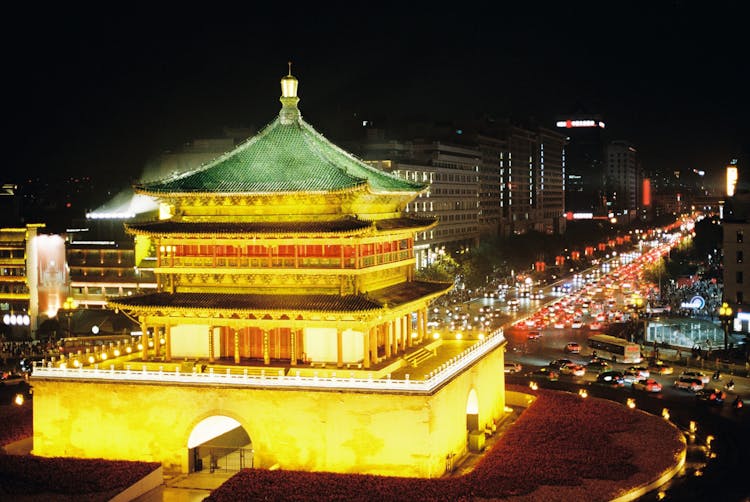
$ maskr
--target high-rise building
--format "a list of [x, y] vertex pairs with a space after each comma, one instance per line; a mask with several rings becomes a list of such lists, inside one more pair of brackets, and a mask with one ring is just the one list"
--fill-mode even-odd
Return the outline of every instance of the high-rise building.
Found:
[[641, 192], [642, 177], [636, 148], [629, 142], [622, 140], [616, 140], [607, 144], [605, 151], [605, 157], [606, 207], [609, 212], [614, 212], [618, 216], [633, 213], [641, 206], [639, 196]]
[[[410, 208], [439, 218], [440, 224], [429, 233], [421, 236], [418, 266], [425, 265], [435, 253], [471, 247], [484, 237], [508, 236], [533, 231], [551, 234], [564, 232], [564, 153], [565, 137], [553, 130], [512, 124], [508, 121], [487, 120], [458, 126], [433, 123], [413, 125], [401, 131], [368, 130], [368, 137], [353, 147], [369, 162], [409, 180], [420, 179], [430, 183], [430, 189], [416, 199]], [[386, 138], [387, 133], [396, 139]]]
[[565, 231], [563, 215], [565, 211], [564, 191], [563, 193], [565, 164], [564, 155], [564, 137], [549, 129], [538, 127], [531, 128], [509, 125], [500, 133], [506, 144], [506, 150], [500, 160], [501, 184], [500, 202], [502, 215], [499, 232], [503, 237], [535, 231], [547, 234], [559, 234]]
[[582, 113], [576, 113], [555, 122], [558, 130], [565, 134], [567, 138], [565, 157], [565, 206], [567, 211], [575, 213], [590, 213], [601, 215], [606, 213], [606, 204], [604, 160], [604, 148], [602, 135], [605, 125], [599, 116]]
[[451, 143], [435, 139], [418, 139], [410, 141], [376, 139], [382, 132], [371, 131], [370, 139], [362, 145], [364, 159], [369, 164], [396, 175], [405, 180], [429, 184], [428, 188], [405, 206], [405, 212], [412, 215], [439, 219], [437, 226], [418, 233], [415, 237], [415, 253], [417, 269], [426, 266], [440, 253], [456, 251], [476, 246], [479, 241], [479, 158], [480, 154], [476, 146]]
[[65, 299], [67, 280], [63, 239], [56, 235], [39, 234], [40, 230], [45, 228], [45, 224], [28, 224], [23, 227], [0, 228], [0, 316], [11, 336], [19, 336], [26, 338], [34, 334], [41, 319], [54, 316]]

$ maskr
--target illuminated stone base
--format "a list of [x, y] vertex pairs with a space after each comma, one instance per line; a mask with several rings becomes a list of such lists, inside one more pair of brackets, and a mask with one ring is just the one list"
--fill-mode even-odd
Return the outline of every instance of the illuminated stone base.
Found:
[[467, 452], [469, 429], [484, 430], [502, 417], [505, 405], [503, 363], [504, 343], [431, 394], [297, 389], [292, 390], [237, 387], [226, 385], [171, 384], [34, 378], [34, 455], [160, 461], [168, 469], [190, 470], [188, 438], [199, 423], [211, 416], [227, 416], [240, 423], [252, 441], [254, 468], [268, 468], [274, 466], [291, 470], [324, 471], [418, 477], [440, 477], [446, 472], [447, 459], [460, 458]]

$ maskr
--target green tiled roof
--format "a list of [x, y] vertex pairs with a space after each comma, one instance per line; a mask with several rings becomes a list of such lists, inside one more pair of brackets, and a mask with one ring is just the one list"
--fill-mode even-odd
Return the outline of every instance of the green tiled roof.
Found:
[[366, 164], [330, 142], [299, 117], [291, 121], [274, 120], [259, 133], [234, 149], [193, 171], [175, 177], [145, 183], [135, 187], [140, 191], [153, 194], [186, 193], [261, 193], [324, 192], [348, 190], [367, 184], [373, 192], [421, 192], [426, 185], [407, 181]]

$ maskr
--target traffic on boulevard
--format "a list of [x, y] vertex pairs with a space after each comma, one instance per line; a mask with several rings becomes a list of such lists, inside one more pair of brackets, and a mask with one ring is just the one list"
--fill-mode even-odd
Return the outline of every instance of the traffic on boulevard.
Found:
[[745, 367], [721, 364], [699, 349], [662, 343], [646, 343], [646, 334], [652, 313], [662, 313], [663, 305], [659, 304], [659, 286], [646, 282], [643, 272], [647, 265], [656, 261], [678, 243], [682, 234], [662, 234], [658, 240], [640, 244], [631, 252], [613, 255], [587, 269], [551, 284], [520, 283], [482, 292], [469, 300], [435, 309], [431, 318], [432, 328], [457, 338], [482, 338], [483, 332], [502, 327], [507, 341], [504, 371], [506, 383], [538, 388], [545, 387], [614, 400], [670, 420], [685, 432], [688, 443], [688, 457], [683, 473], [643, 499], [650, 500], [698, 500], [711, 494], [734, 493], [737, 487], [730, 487], [744, 475], [741, 466], [750, 460], [750, 439], [746, 433], [749, 423], [745, 401], [750, 395], [750, 381]]

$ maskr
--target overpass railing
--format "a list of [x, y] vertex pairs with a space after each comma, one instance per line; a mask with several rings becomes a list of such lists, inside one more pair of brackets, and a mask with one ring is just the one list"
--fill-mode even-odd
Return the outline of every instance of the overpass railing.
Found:
[[[183, 372], [177, 366], [174, 371], [150, 370], [144, 365], [140, 369], [133, 369], [132, 365], [123, 370], [117, 370], [113, 364], [107, 369], [96, 366], [75, 368], [55, 367], [51, 363], [35, 365], [32, 374], [33, 378], [69, 380], [85, 380], [147, 382], [185, 384], [241, 386], [263, 388], [295, 388], [343, 390], [384, 391], [430, 393], [460, 373], [500, 345], [505, 339], [501, 328], [444, 363], [428, 374], [421, 380], [411, 380], [407, 374], [405, 379], [340, 377], [331, 375], [327, 377], [274, 374], [250, 375], [247, 370], [242, 374], [214, 372], [212, 367], [207, 373]], [[503, 370], [498, 367], [498, 375]]]

